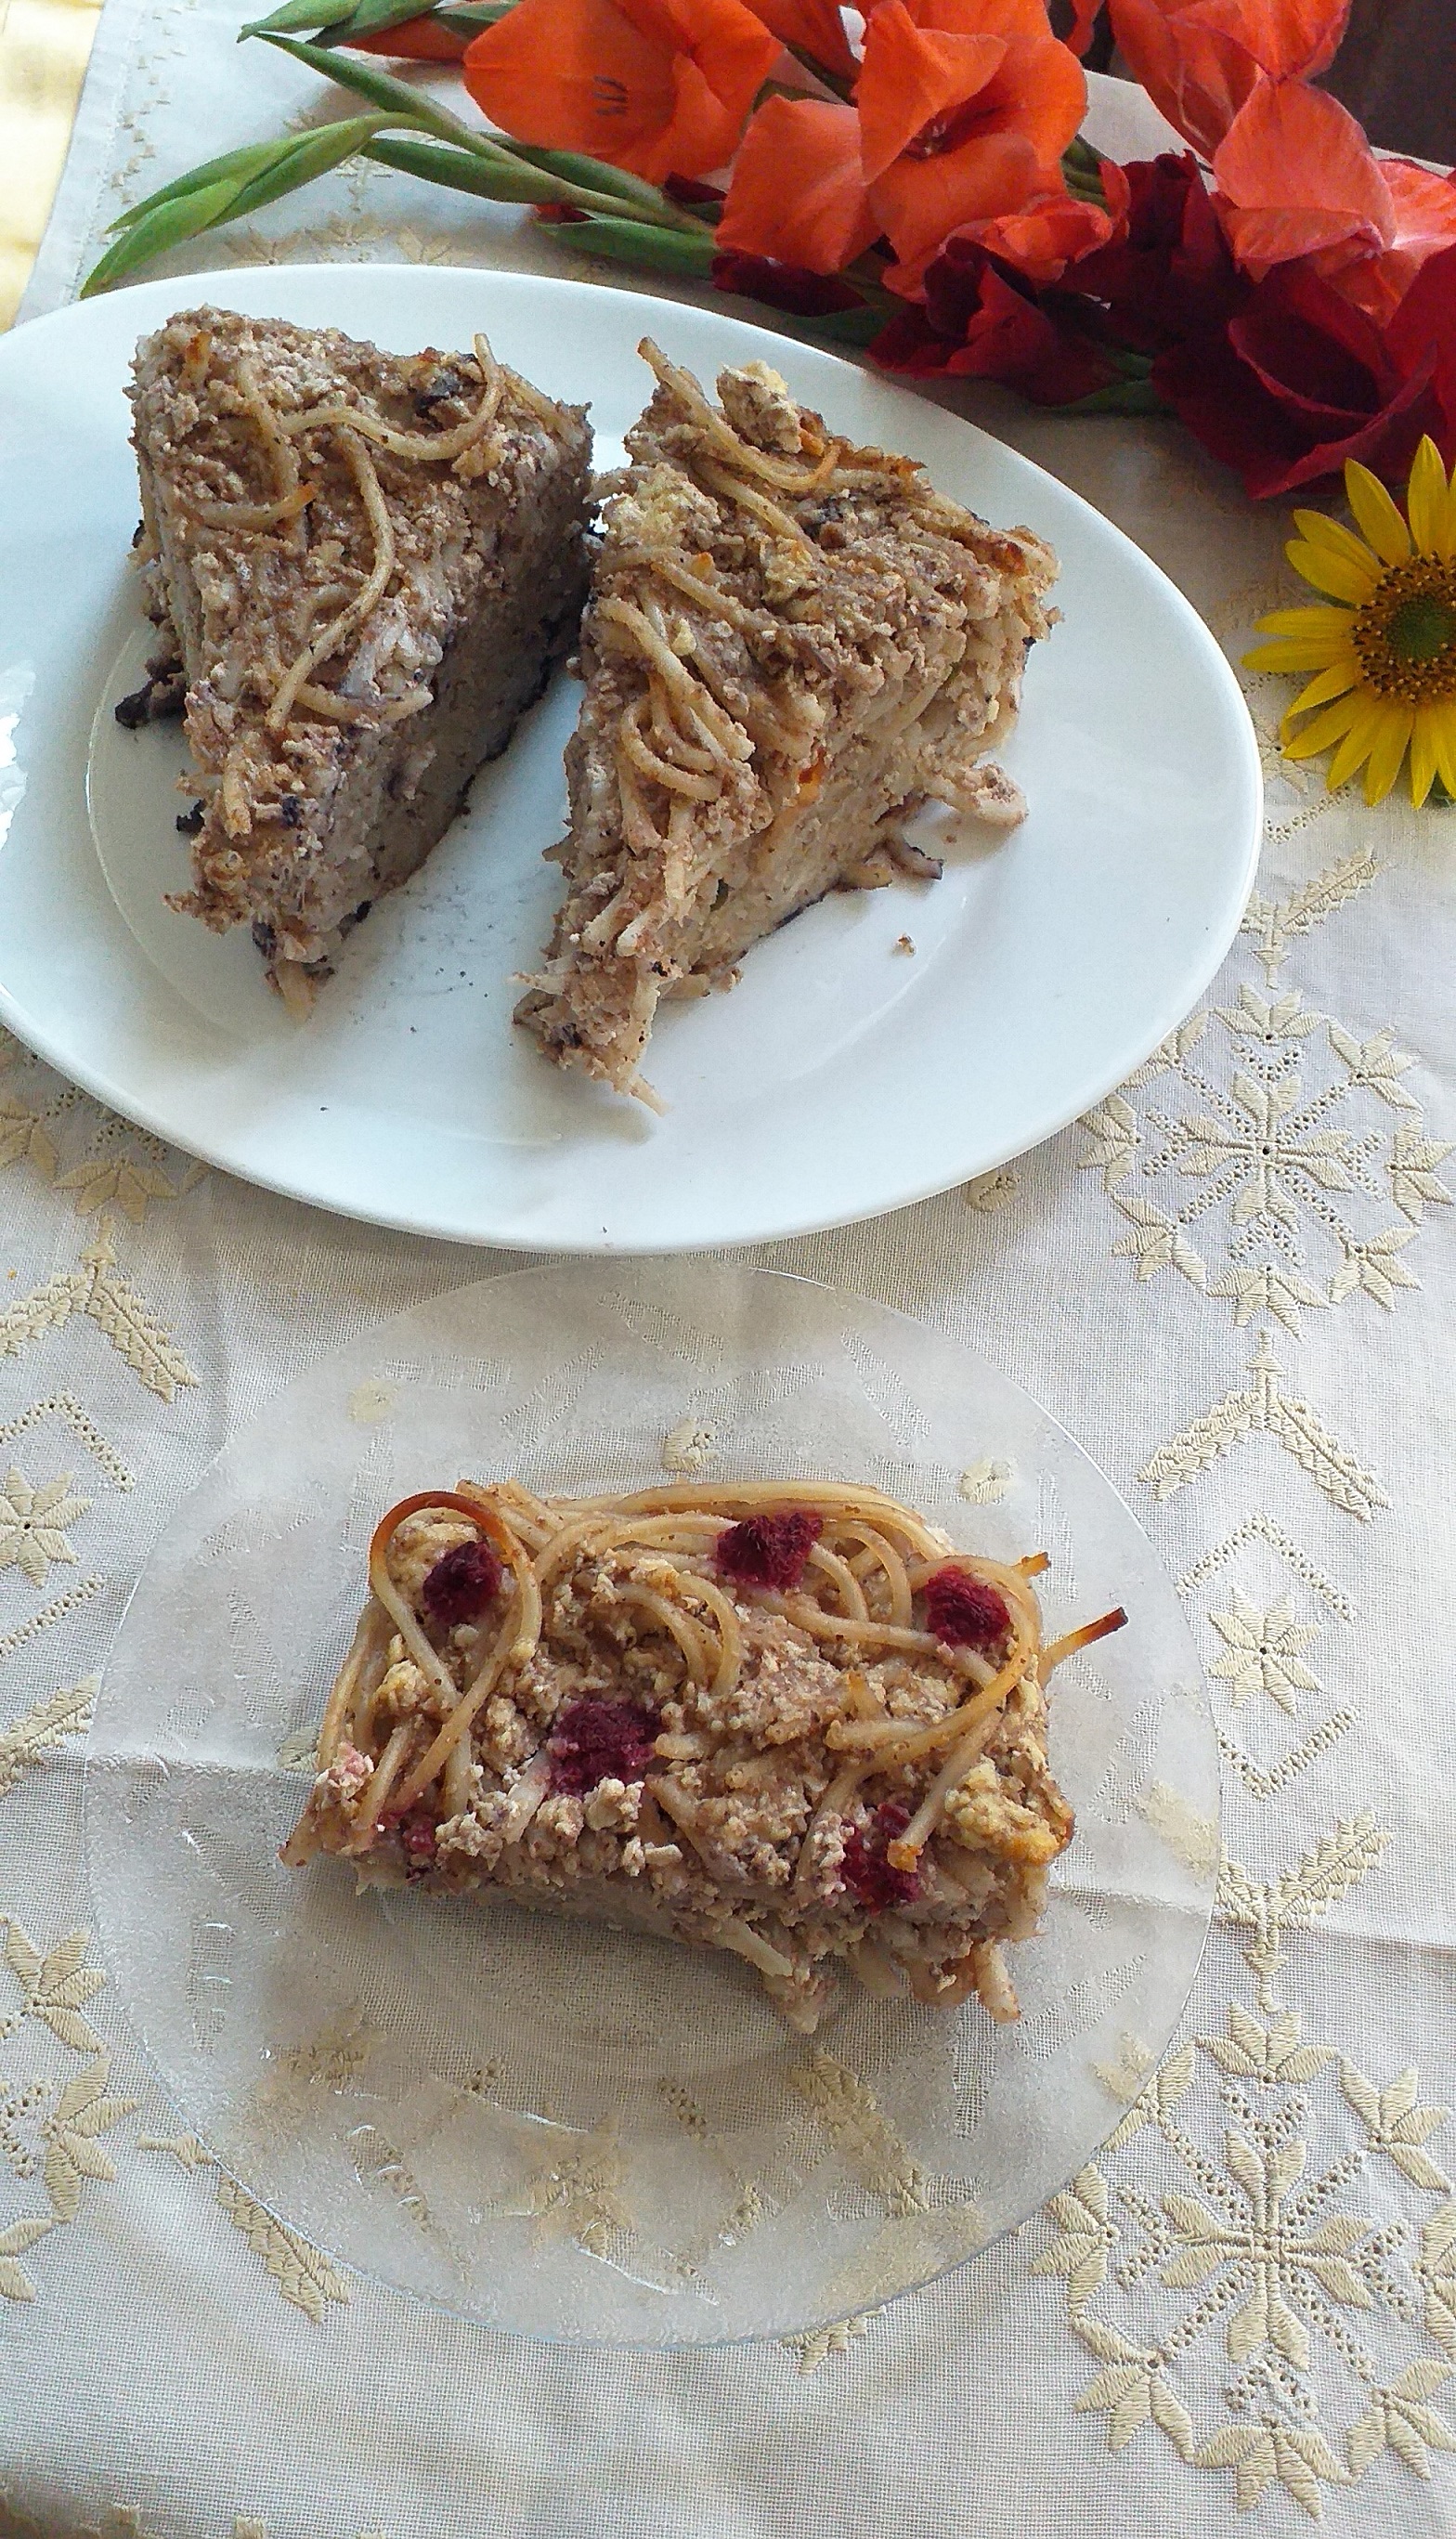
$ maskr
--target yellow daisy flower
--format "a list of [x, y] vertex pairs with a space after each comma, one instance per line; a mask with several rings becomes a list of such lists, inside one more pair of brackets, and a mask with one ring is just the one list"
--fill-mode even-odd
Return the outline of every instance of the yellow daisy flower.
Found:
[[[1374, 805], [1392, 789], [1409, 752], [1412, 801], [1423, 805], [1437, 775], [1446, 792], [1456, 797], [1456, 468], [1449, 481], [1435, 443], [1424, 437], [1411, 468], [1405, 515], [1377, 477], [1358, 461], [1346, 461], [1345, 478], [1349, 506], [1362, 536], [1324, 515], [1299, 509], [1293, 515], [1299, 536], [1287, 543], [1285, 554], [1300, 576], [1335, 604], [1280, 610], [1257, 621], [1257, 630], [1276, 639], [1245, 655], [1246, 667], [1316, 673], [1283, 718], [1282, 739], [1285, 755], [1300, 760], [1335, 745], [1326, 785], [1333, 791], [1364, 768], [1364, 798]], [[1291, 737], [1295, 718], [1313, 717]]]

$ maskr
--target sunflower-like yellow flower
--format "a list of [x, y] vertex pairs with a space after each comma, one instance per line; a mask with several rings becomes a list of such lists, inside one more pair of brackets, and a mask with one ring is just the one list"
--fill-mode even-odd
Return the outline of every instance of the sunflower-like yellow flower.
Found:
[[[1314, 673], [1283, 717], [1281, 735], [1285, 755], [1300, 760], [1335, 745], [1326, 787], [1336, 790], [1364, 767], [1364, 798], [1373, 805], [1391, 791], [1409, 752], [1413, 803], [1422, 805], [1437, 775], [1447, 793], [1456, 796], [1456, 469], [1449, 481], [1436, 445], [1425, 436], [1411, 467], [1405, 515], [1381, 482], [1360, 462], [1346, 461], [1348, 504], [1363, 537], [1332, 518], [1305, 509], [1293, 513], [1298, 535], [1284, 550], [1299, 576], [1337, 604], [1279, 610], [1257, 621], [1258, 631], [1276, 639], [1244, 656], [1248, 667]], [[1294, 735], [1295, 719], [1312, 716]]]

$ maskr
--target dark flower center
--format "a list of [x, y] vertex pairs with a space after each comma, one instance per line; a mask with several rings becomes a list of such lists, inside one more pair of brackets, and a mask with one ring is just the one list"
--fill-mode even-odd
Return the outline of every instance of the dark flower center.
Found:
[[1417, 663], [1434, 660], [1456, 638], [1456, 608], [1427, 591], [1403, 602], [1392, 615], [1387, 632], [1392, 649], [1403, 659]]
[[987, 109], [984, 95], [979, 95], [931, 118], [905, 146], [904, 157], [921, 161], [948, 153], [963, 146], [975, 136], [985, 117]]
[[1378, 694], [1415, 707], [1456, 697], [1456, 566], [1428, 557], [1417, 557], [1385, 571], [1372, 596], [1354, 612], [1351, 637], [1365, 681]]

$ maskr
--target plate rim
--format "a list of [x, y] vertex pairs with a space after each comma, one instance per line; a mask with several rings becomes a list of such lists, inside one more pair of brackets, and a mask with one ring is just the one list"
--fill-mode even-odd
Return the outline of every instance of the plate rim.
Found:
[[[444, 1288], [359, 1330], [303, 1366], [232, 1427], [150, 1542], [97, 1669], [98, 1692], [82, 1751], [80, 1858], [96, 1947], [106, 1967], [112, 2001], [138, 2055], [170, 2110], [191, 2122], [148, 2042], [120, 1980], [94, 1868], [93, 1806], [100, 1775], [94, 1749], [109, 1669], [133, 1606], [180, 1511], [194, 1499], [244, 1431], [273, 1414], [285, 1395], [400, 1324], [475, 1289], [587, 1271], [589, 1262], [577, 1255], [505, 1269]], [[990, 1372], [1029, 1406], [1058, 1444], [1080, 1462], [1146, 1548], [1179, 1615], [1189, 1659], [1189, 1688], [1197, 1697], [1211, 1751], [1218, 1836], [1224, 1825], [1228, 1783], [1208, 1673], [1172, 1571], [1124, 1492], [1061, 1418], [976, 1340], [943, 1331], [923, 1317], [847, 1285], [794, 1270], [733, 1259], [697, 1259], [691, 1270], [745, 1281], [770, 1280], [814, 1292], [829, 1309], [843, 1300], [924, 1334]], [[324, 2243], [324, 2253], [386, 2294], [462, 2322], [477, 2332], [572, 2353], [686, 2356], [727, 2353], [815, 2331], [833, 2321], [815, 2318], [804, 2325], [671, 2341], [643, 2337], [549, 2332], [477, 2316], [441, 2295], [401, 2285]], [[1035, 2216], [1006, 2223], [921, 2280], [884, 2297], [882, 2308], [930, 2292], [990, 2256]], [[1210, 1879], [1199, 1940], [1161, 2053], [1165, 2056], [1188, 2012], [1214, 1927], [1216, 1879]], [[198, 2132], [220, 2173], [231, 2178], [277, 2223], [316, 2244], [318, 2234], [292, 2217], [219, 2156]], [[1106, 2127], [1051, 2192], [1063, 2192], [1080, 2167], [1095, 2160], [1127, 2112], [1109, 2101]]]
[[[571, 1235], [491, 1221], [489, 1197], [461, 1212], [357, 1201], [309, 1187], [307, 1159], [291, 1174], [251, 1158], [244, 1169], [195, 1119], [182, 1135], [163, 1102], [134, 1095], [100, 1064], [71, 1049], [66, 1032], [33, 1012], [0, 979], [0, 1021], [34, 1054], [121, 1117], [228, 1177], [341, 1219], [426, 1239], [564, 1258], [663, 1257], [787, 1240], [876, 1219], [928, 1201], [1037, 1149], [1110, 1096], [1193, 1010], [1211, 986], [1238, 933], [1256, 876], [1263, 843], [1264, 785], [1257, 733], [1233, 669], [1210, 627], [1168, 573], [1119, 525], [1054, 473], [972, 419], [929, 399], [924, 401], [956, 432], [998, 450], [1096, 524], [1096, 533], [1131, 551], [1192, 638], [1239, 738], [1239, 809], [1246, 823], [1241, 859], [1222, 883], [1219, 916], [1185, 968], [1185, 985], [1158, 1005], [1156, 1028], [1145, 1024], [1121, 1043], [1116, 1060], [1082, 1082], [1070, 1100], [1051, 1103], [1029, 1134], [1017, 1129], [948, 1174], [939, 1168], [865, 1207], [859, 1195], [845, 1206], [795, 1208], [782, 1201], [753, 1215], [714, 1202], [731, 1225], [706, 1219], [686, 1230], [614, 1235], [583, 1224]], [[146, 303], [154, 319], [185, 304], [196, 286], [266, 278], [266, 295], [348, 275], [379, 275], [381, 289], [419, 284], [419, 271], [406, 263], [325, 262], [198, 271], [158, 277], [47, 311], [0, 338], [0, 401], [14, 363], [29, 364], [36, 330], [85, 332], [95, 309]], [[604, 290], [641, 310], [645, 328], [658, 315], [674, 322], [685, 315], [752, 338], [765, 354], [789, 341], [796, 353], [904, 397], [914, 394], [902, 381], [846, 359], [842, 353], [693, 301], [669, 301], [615, 284], [493, 267], [450, 266], [429, 269], [432, 277], [480, 281], [529, 300], [555, 297], [599, 305]], [[750, 1206], [758, 1181], [746, 1176], [739, 1185]], [[97, 856], [87, 823], [86, 851]], [[1198, 981], [1186, 1002], [1186, 981]]]

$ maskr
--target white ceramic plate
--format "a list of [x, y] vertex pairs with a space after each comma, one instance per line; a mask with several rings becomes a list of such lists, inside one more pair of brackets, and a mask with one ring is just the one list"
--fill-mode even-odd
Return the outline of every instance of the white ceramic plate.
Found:
[[[454, 1291], [377, 1329], [311, 1371], [241, 1429], [171, 1519], [134, 1595], [106, 1666], [86, 1757], [87, 1851], [98, 1928], [119, 1997], [187, 2128], [274, 2214], [363, 2271], [495, 2326], [542, 2336], [668, 2346], [790, 2333], [865, 2309], [939, 2273], [1032, 2214], [1089, 2156], [1126, 2110], [1120, 2069], [1160, 2059], [1182, 2011], [1209, 1922], [1217, 1855], [1218, 1764], [1208, 1695], [1176, 1592], [1126, 1505], [1062, 1429], [983, 1357], [887, 1309], [816, 1284], [732, 1266], [640, 1264], [522, 1271]], [[651, 1485], [684, 1421], [703, 1438], [705, 1479], [810, 1473], [876, 1482], [922, 1508], [959, 1543], [1008, 1559], [1044, 1545], [1053, 1565], [1039, 1587], [1050, 1632], [1123, 1603], [1129, 1626], [1052, 1677], [1049, 1752], [1077, 1818], [1038, 1934], [1007, 1953], [1023, 2012], [1015, 2026], [846, 1987], [811, 2040], [793, 2033], [739, 1962], [479, 1898], [365, 1890], [336, 1860], [286, 1871], [276, 1852], [301, 1808], [322, 1698], [354, 1627], [372, 1526], [395, 1497], [470, 1472], [566, 1491]], [[999, 1503], [967, 1505], [958, 1475], [985, 1456], [1008, 1468]]]
[[[1233, 938], [1254, 870], [1262, 799], [1254, 737], [1232, 674], [1194, 611], [1141, 552], [1072, 493], [979, 431], [853, 367], [716, 313], [572, 283], [468, 271], [323, 266], [160, 281], [62, 311], [0, 340], [0, 1018], [67, 1074], [148, 1129], [242, 1176], [352, 1215], [460, 1239], [576, 1252], [669, 1250], [767, 1239], [874, 1214], [971, 1177], [1038, 1142], [1108, 1092], [1188, 1013]], [[176, 725], [127, 735], [109, 709], [138, 679], [147, 644], [127, 556], [137, 504], [123, 386], [136, 337], [209, 294], [233, 309], [341, 327], [403, 352], [487, 330], [500, 354], [557, 396], [591, 400], [599, 464], [612, 464], [652, 382], [634, 348], [645, 330], [700, 374], [760, 354], [848, 434], [922, 457], [940, 487], [1001, 523], [1028, 522], [1060, 551], [1063, 623], [1031, 658], [1023, 720], [1005, 757], [1032, 805], [1022, 828], [951, 854], [942, 881], [832, 898], [752, 953], [737, 990], [664, 1013], [649, 1063], [666, 1117], [551, 1068], [512, 1023], [513, 974], [535, 965], [559, 876], [540, 860], [564, 820], [561, 752], [577, 708], [573, 682], [560, 678], [416, 880], [374, 912], [303, 1028], [269, 995], [245, 932], [219, 939], [163, 904], [188, 871], [175, 822], [186, 753]]]

